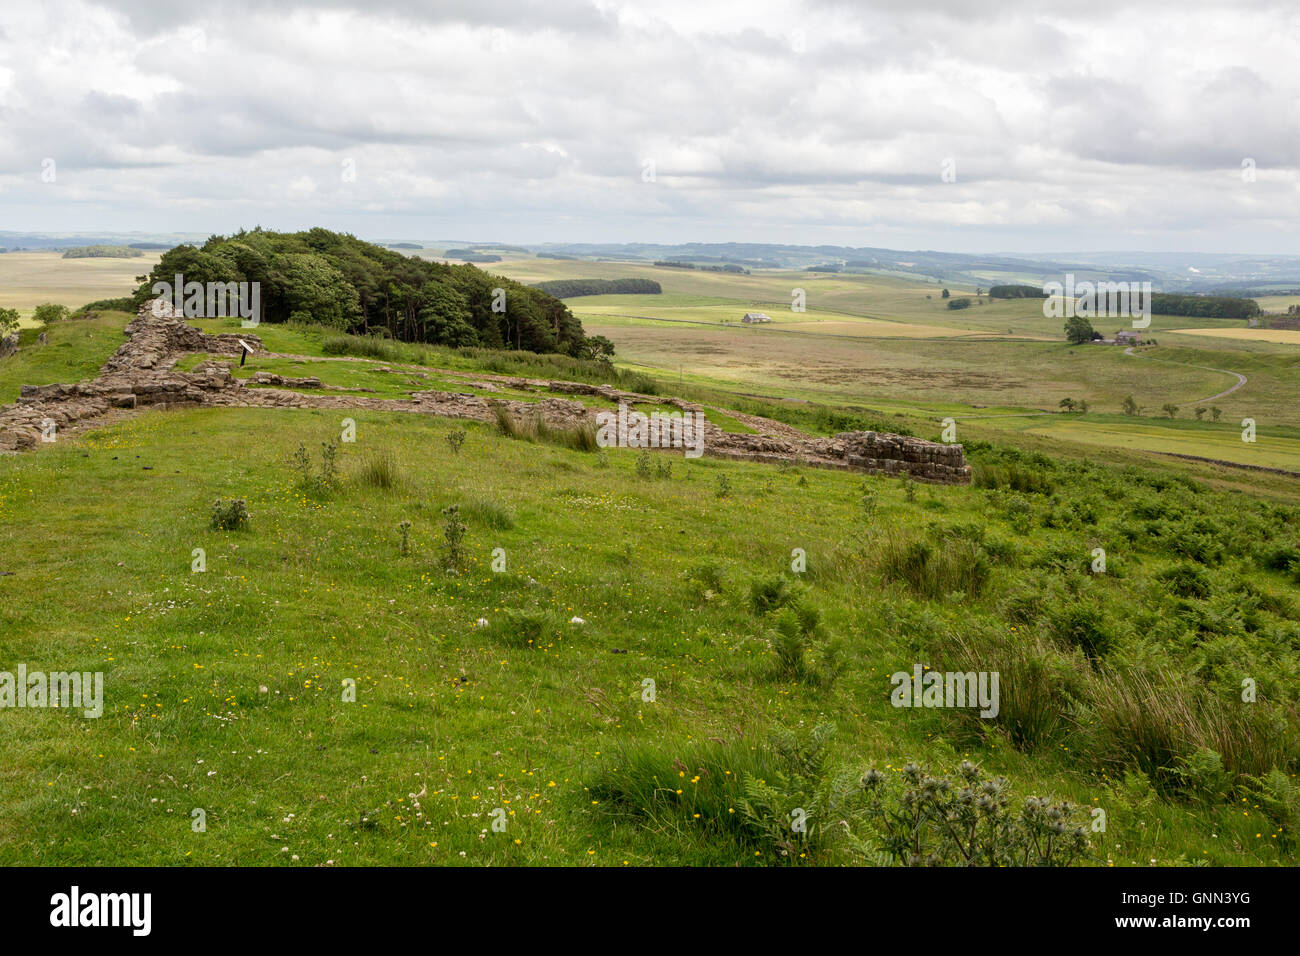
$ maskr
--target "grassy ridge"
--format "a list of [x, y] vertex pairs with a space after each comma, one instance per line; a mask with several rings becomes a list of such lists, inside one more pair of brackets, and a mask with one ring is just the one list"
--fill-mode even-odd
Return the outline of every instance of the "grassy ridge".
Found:
[[[1109, 828], [1094, 848], [1096, 862], [1293, 862], [1287, 836], [1241, 789], [1262, 760], [1295, 758], [1231, 707], [1242, 674], [1259, 679], [1259, 719], [1293, 721], [1296, 666], [1295, 509], [1241, 500], [1153, 472], [1055, 462], [975, 447], [982, 488], [912, 488], [901, 482], [717, 461], [676, 461], [670, 477], [639, 477], [632, 453], [599, 455], [499, 437], [490, 426], [356, 411], [357, 444], [342, 446], [340, 485], [329, 495], [298, 489], [289, 462], [295, 448], [339, 439], [339, 413], [216, 408], [145, 415], [0, 464], [0, 545], [9, 593], [34, 596], [0, 606], [2, 664], [105, 671], [106, 715], [97, 722], [54, 710], [0, 713], [7, 811], [0, 819], [0, 862], [245, 863], [763, 863], [776, 854], [710, 819], [648, 822], [601, 797], [629, 753], [647, 767], [671, 766], [714, 738], [732, 747], [760, 747], [769, 734], [834, 721], [833, 766], [898, 768], [911, 759], [949, 769], [966, 756], [1012, 778], [1020, 793], [1049, 793], [1108, 810]], [[1042, 658], [1054, 701], [1077, 700], [1024, 746], [1029, 720], [1009, 686], [998, 731], [948, 711], [892, 708], [888, 674], [971, 655], [1010, 674]], [[1126, 694], [1107, 675], [1161, 674], [1201, 694], [1218, 721], [1167, 752], [1124, 737]], [[818, 617], [795, 677], [778, 615], [755, 613], [753, 586], [780, 577]], [[1176, 774], [1208, 742], [1218, 743], [1236, 789], [1216, 798]], [[467, 527], [462, 574], [443, 570], [443, 508], [461, 504]], [[247, 531], [213, 532], [207, 520], [213, 498], [245, 498], [252, 519]], [[962, 550], [984, 571], [930, 565]], [[1108, 574], [1086, 573], [1094, 546], [1108, 549]], [[793, 548], [807, 550], [807, 573], [788, 574]], [[457, 426], [469, 434], [458, 455], [443, 440]], [[357, 703], [340, 700], [343, 679], [356, 680]], [[204, 548], [208, 571], [192, 573], [193, 548]], [[206, 811], [207, 832], [191, 830], [192, 809]], [[495, 808], [507, 817], [505, 834], [490, 829]], [[493, 573], [494, 548], [504, 549], [506, 571]], [[377, 455], [392, 480], [371, 481]]]

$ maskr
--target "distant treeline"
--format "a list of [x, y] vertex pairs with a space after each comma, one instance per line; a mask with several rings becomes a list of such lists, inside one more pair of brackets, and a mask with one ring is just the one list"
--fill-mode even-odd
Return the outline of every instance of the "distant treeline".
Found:
[[592, 295], [613, 294], [662, 294], [661, 284], [654, 280], [639, 278], [622, 278], [620, 279], [569, 279], [551, 280], [534, 283], [533, 287], [561, 299]]
[[653, 262], [653, 266], [663, 267], [689, 269], [695, 269], [695, 265], [689, 262], [685, 262], [668, 260], [662, 260]]
[[1153, 314], [1226, 318], [1249, 318], [1261, 315], [1262, 311], [1258, 303], [1252, 299], [1247, 298], [1220, 296], [1207, 296], [1184, 294], [1152, 294], [1151, 310]]
[[259, 283], [261, 321], [319, 323], [340, 332], [383, 335], [403, 341], [565, 354], [588, 359], [599, 342], [586, 336], [580, 323], [559, 298], [468, 264], [452, 265], [411, 256], [319, 227], [299, 233], [278, 233], [257, 229], [226, 237], [214, 236], [200, 247], [187, 244], [168, 250], [135, 292], [133, 309], [152, 297], [154, 282], [172, 283], [177, 273], [188, 283]]
[[1257, 298], [1267, 296], [1291, 296], [1300, 295], [1300, 288], [1259, 288], [1243, 285], [1225, 285], [1212, 288], [1210, 292], [1216, 294], [1229, 295], [1233, 297], [1242, 297]]
[[418, 250], [423, 248], [422, 244], [405, 242], [400, 242], [396, 243], [390, 243], [386, 244], [386, 247], [392, 249], [411, 249]]
[[723, 272], [737, 274], [749, 274], [749, 270], [739, 265], [732, 263], [726, 263], [719, 265], [698, 264], [693, 262], [670, 260], [654, 261], [655, 266], [687, 269], [700, 271]]
[[140, 242], [128, 244], [130, 249], [157, 251], [164, 250], [171, 248], [171, 244], [156, 242]]
[[536, 254], [536, 258], [559, 260], [575, 260], [579, 257], [557, 253], [540, 252]]
[[78, 313], [106, 311], [115, 311], [134, 312], [136, 307], [132, 298], [132, 296], [97, 300], [82, 306]]
[[841, 272], [843, 267], [841, 265], [832, 263], [809, 266], [805, 267], [803, 271], [837, 273]]
[[137, 248], [126, 246], [93, 245], [70, 248], [63, 253], [63, 258], [73, 259], [82, 258], [128, 258], [143, 257], [144, 252]]
[[474, 262], [489, 263], [503, 261], [500, 255], [480, 253], [475, 250], [466, 248], [458, 248], [454, 249], [446, 249], [443, 257], [458, 259], [467, 262]]
[[992, 285], [989, 290], [989, 298], [1001, 298], [1005, 299], [1018, 298], [1046, 298], [1047, 294], [1040, 288], [1031, 285], [1019, 284]]

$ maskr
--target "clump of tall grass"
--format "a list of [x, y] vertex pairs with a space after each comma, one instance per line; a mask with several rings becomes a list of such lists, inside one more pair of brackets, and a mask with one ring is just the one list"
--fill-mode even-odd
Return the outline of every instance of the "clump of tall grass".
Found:
[[1220, 757], [1223, 769], [1234, 780], [1242, 776], [1262, 776], [1276, 766], [1286, 766], [1295, 746], [1287, 741], [1283, 725], [1270, 719], [1262, 704], [1230, 705], [1169, 670], [1129, 671], [1107, 668], [1085, 674], [1081, 704], [1076, 713], [1077, 730], [1071, 751], [1086, 756], [1099, 768], [1118, 773], [1134, 765], [1166, 791], [1180, 790], [1184, 778], [1177, 771], [1201, 750], [1212, 751]]
[[598, 450], [595, 427], [589, 423], [583, 423], [573, 427], [559, 427], [551, 426], [539, 415], [536, 421], [536, 430], [537, 439], [545, 443], [584, 452], [593, 453]]
[[393, 362], [402, 361], [402, 354], [395, 345], [381, 338], [373, 336], [362, 336], [347, 334], [337, 334], [324, 337], [321, 343], [322, 353], [326, 355], [349, 355]]
[[462, 514], [471, 520], [482, 524], [494, 530], [509, 530], [513, 528], [515, 523], [514, 515], [508, 508], [495, 502], [483, 499], [471, 501], [462, 507]]
[[1050, 642], [1030, 633], [977, 632], [967, 635], [947, 634], [936, 641], [932, 649], [932, 666], [939, 671], [965, 673], [995, 673], [999, 675], [998, 696], [999, 710], [996, 719], [980, 718], [978, 708], [954, 708], [952, 714], [970, 730], [981, 736], [997, 730], [1003, 733], [1017, 749], [1028, 752], [1055, 745], [1072, 730], [1067, 715], [1079, 690], [1081, 672], [1087, 665], [1075, 654], [1063, 652]]
[[396, 458], [391, 451], [381, 450], [369, 454], [363, 461], [357, 473], [357, 480], [364, 486], [379, 490], [392, 490], [402, 484], [402, 475]]
[[755, 845], [759, 835], [743, 812], [745, 779], [773, 779], [778, 768], [770, 750], [759, 741], [717, 740], [668, 745], [658, 742], [623, 745], [589, 783], [590, 793], [609, 813], [640, 820], [662, 834], [694, 840], [701, 837], [719, 839], [747, 848]]
[[991, 576], [991, 561], [979, 542], [961, 538], [950, 540], [940, 547], [929, 541], [890, 531], [884, 538], [876, 552], [875, 567], [886, 580], [904, 583], [916, 596], [935, 599], [958, 593], [977, 598], [985, 589]]
[[512, 439], [533, 442], [541, 442], [584, 452], [598, 452], [595, 428], [589, 422], [573, 427], [560, 427], [549, 425], [539, 413], [529, 417], [515, 417], [504, 404], [493, 405], [494, 421], [499, 434]]

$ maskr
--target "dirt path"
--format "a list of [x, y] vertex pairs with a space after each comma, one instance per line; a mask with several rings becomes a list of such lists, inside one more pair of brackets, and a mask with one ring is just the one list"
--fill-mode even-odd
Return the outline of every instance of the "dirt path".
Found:
[[[1151, 358], [1147, 357], [1151, 360], [1185, 367], [1211, 371], [1232, 376], [1237, 379], [1236, 384], [1221, 392], [1203, 399], [1179, 403], [1174, 403], [1179, 407], [1185, 407], [1207, 403], [1219, 399], [1235, 392], [1248, 382], [1246, 375], [1228, 370]], [[1135, 347], [1131, 346], [1124, 350], [1125, 355], [1135, 357], [1139, 354], [1134, 351]]]

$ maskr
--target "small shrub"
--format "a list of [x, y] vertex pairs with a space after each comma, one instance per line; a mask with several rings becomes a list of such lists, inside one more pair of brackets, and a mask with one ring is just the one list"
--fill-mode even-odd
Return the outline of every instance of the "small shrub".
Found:
[[226, 501], [218, 499], [213, 502], [211, 513], [211, 527], [216, 530], [230, 531], [243, 529], [247, 527], [250, 516], [244, 499], [233, 499]]
[[648, 450], [643, 449], [638, 454], [635, 461], [635, 471], [638, 478], [645, 480], [651, 479], [652, 471], [651, 455]]
[[449, 432], [445, 437], [446, 442], [454, 454], [458, 455], [461, 447], [466, 439], [466, 432], [460, 428], [456, 428]]
[[1115, 645], [1116, 637], [1105, 615], [1099, 607], [1085, 602], [1070, 602], [1051, 615], [1050, 625], [1052, 633], [1062, 642], [1080, 648], [1092, 661], [1101, 658]]
[[322, 442], [321, 466], [319, 472], [314, 472], [309, 454], [301, 443], [291, 459], [291, 466], [296, 475], [296, 487], [303, 493], [323, 496], [331, 493], [337, 488], [338, 480], [337, 446], [329, 442]]
[[717, 497], [727, 499], [731, 493], [731, 483], [729, 477], [724, 474], [718, 476], [717, 489]]
[[1274, 766], [1265, 776], [1246, 776], [1244, 788], [1246, 793], [1276, 825], [1279, 831], [1279, 842], [1285, 847], [1293, 846], [1300, 827], [1300, 789], [1286, 772]]
[[1164, 768], [1178, 783], [1187, 794], [1202, 802], [1217, 803], [1222, 801], [1232, 787], [1233, 775], [1224, 769], [1222, 758], [1216, 751], [1201, 746], [1189, 756], [1178, 758], [1175, 766]]
[[808, 648], [810, 633], [804, 629], [799, 618], [790, 606], [783, 608], [773, 616], [772, 625], [768, 632], [768, 639], [777, 657], [777, 668], [779, 676], [790, 679], [799, 679], [804, 676], [806, 667], [805, 654]]
[[696, 565], [685, 572], [685, 576], [697, 598], [706, 601], [723, 592], [723, 581], [721, 569], [715, 563], [705, 562]]
[[878, 507], [879, 497], [878, 492], [864, 479], [859, 488], [860, 496], [859, 501], [862, 517], [869, 522], [874, 517]]
[[768, 578], [760, 578], [752, 580], [749, 587], [749, 603], [753, 613], [760, 616], [777, 610], [795, 598], [789, 579], [779, 575]]

